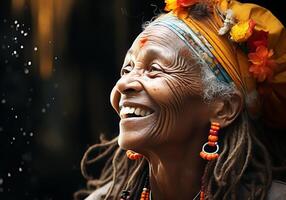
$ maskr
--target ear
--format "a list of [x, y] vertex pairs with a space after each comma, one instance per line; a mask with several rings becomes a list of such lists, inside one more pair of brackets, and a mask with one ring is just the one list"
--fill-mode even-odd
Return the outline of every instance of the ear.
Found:
[[227, 126], [229, 125], [238, 117], [242, 110], [243, 106], [243, 96], [241, 92], [237, 90], [231, 96], [230, 98], [218, 98], [211, 102], [211, 119], [210, 117], [211, 122], [218, 122], [222, 128]]

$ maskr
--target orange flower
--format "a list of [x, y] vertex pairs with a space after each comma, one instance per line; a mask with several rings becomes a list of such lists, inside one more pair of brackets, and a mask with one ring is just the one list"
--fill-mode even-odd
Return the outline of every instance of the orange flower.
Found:
[[247, 46], [250, 52], [255, 52], [257, 47], [262, 45], [263, 46], [267, 47], [268, 45], [268, 32], [266, 32], [262, 30], [258, 31], [254, 31], [250, 38], [247, 41]]
[[177, 11], [180, 9], [182, 9], [193, 5], [199, 1], [197, 0], [165, 0], [166, 5], [165, 7], [165, 11], [170, 11], [172, 10], [176, 12]]
[[165, 10], [165, 11], [169, 11], [178, 9], [179, 5], [177, 2], [177, 0], [165, 0], [165, 5], [166, 3]]
[[197, 4], [197, 0], [177, 0], [178, 4], [183, 7], [188, 7], [195, 4], [196, 2]]
[[273, 54], [273, 50], [272, 49], [270, 50], [264, 46], [263, 45], [256, 47], [256, 52], [252, 53], [249, 53], [248, 56], [249, 60], [252, 64], [249, 69], [249, 72], [253, 74], [253, 75], [257, 80], [258, 82], [262, 82], [267, 79], [270, 80], [271, 80], [273, 75], [273, 71], [276, 66], [276, 64], [274, 60], [273, 59], [269, 59], [271, 58]]
[[255, 21], [251, 19], [247, 20], [249, 21], [243, 22], [239, 22], [231, 28], [230, 35], [231, 35], [231, 39], [236, 42], [244, 42], [252, 35], [254, 27], [255, 27]]

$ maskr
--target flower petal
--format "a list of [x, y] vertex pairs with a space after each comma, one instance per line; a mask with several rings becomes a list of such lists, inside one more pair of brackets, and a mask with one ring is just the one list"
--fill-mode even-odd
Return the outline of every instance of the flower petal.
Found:
[[166, 5], [164, 10], [167, 11], [169, 11], [174, 10], [178, 8], [178, 5], [177, 0], [165, 0]]
[[252, 35], [255, 24], [255, 21], [251, 19], [247, 20], [249, 21], [241, 22], [239, 22], [231, 28], [230, 35], [231, 35], [231, 39], [236, 42], [244, 42]]

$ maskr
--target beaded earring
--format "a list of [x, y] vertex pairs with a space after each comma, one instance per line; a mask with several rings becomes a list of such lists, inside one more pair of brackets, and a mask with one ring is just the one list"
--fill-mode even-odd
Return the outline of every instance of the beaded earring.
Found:
[[143, 189], [141, 193], [140, 200], [149, 200], [150, 198], [150, 194], [149, 183], [149, 179], [148, 175], [147, 175]]
[[[211, 125], [210, 132], [209, 130], [208, 142], [203, 145], [202, 150], [200, 153], [200, 155], [203, 159], [208, 160], [214, 160], [218, 158], [219, 154], [218, 155], [219, 147], [219, 146], [217, 142], [218, 140], [218, 132], [220, 128], [220, 124], [216, 122], [212, 122]], [[207, 147], [210, 148], [214, 148], [216, 149], [212, 152], [206, 151]]]
[[137, 160], [142, 158], [144, 156], [131, 150], [127, 150], [126, 153], [127, 157], [131, 160]]

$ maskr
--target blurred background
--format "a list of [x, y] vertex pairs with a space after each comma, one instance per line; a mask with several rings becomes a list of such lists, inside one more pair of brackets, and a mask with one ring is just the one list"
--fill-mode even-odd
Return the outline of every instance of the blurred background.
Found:
[[[164, 4], [163, 0], [107, 0], [103, 1], [93, 0], [0, 0], [0, 199], [7, 200], [55, 200], [59, 199], [64, 200], [72, 199], [72, 193], [86, 186], [80, 172], [80, 161], [83, 154], [89, 146], [99, 141], [99, 135], [103, 133], [110, 139], [118, 133], [118, 117], [111, 107], [109, 101], [109, 95], [112, 88], [119, 76], [119, 72], [125, 53], [135, 38], [141, 31], [143, 23], [161, 12]], [[282, 1], [250, 1], [267, 7], [285, 23], [285, 17]]]

